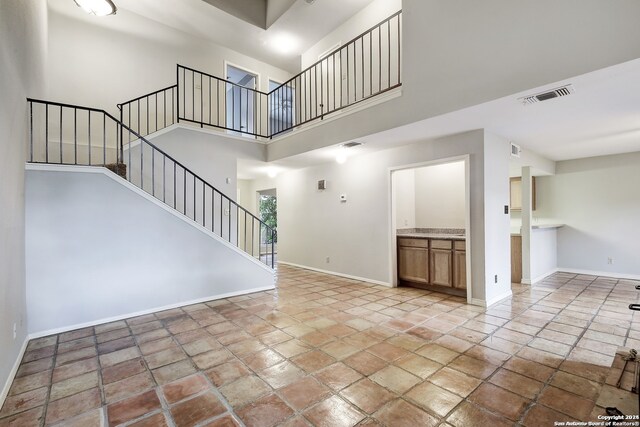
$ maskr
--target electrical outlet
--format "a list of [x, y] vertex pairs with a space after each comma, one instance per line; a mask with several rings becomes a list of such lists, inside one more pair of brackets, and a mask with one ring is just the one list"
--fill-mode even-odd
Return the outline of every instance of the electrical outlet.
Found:
[[494, 278], [494, 283], [498, 284], [496, 283], [498, 283], [498, 275], [495, 275]]
[[17, 337], [17, 325], [15, 322], [13, 325], [13, 339], [15, 340]]
[[614, 264], [614, 261], [612, 257], [608, 257], [607, 262], [610, 265]]
[[326, 263], [330, 263], [330, 258], [328, 255], [325, 260]]

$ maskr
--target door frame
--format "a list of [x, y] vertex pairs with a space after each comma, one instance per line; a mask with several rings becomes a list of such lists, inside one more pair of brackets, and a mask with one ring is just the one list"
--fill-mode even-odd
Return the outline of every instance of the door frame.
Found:
[[393, 180], [393, 174], [398, 171], [419, 168], [463, 161], [465, 165], [465, 246], [466, 263], [467, 304], [471, 304], [473, 297], [472, 289], [473, 285], [471, 271], [471, 262], [473, 254], [471, 252], [472, 229], [471, 228], [471, 195], [470, 190], [471, 186], [470, 177], [470, 154], [457, 156], [422, 162], [391, 167], [388, 168], [389, 221], [388, 225], [389, 235], [389, 250], [390, 273], [389, 282], [393, 288], [398, 286], [397, 269], [397, 249], [396, 226], [396, 207]]
[[[224, 70], [225, 81], [228, 81], [228, 66], [241, 70], [256, 77], [256, 84], [253, 90], [260, 91], [261, 83], [261, 75], [257, 72], [250, 69], [246, 67], [238, 65], [225, 59], [223, 62], [224, 66], [223, 72]], [[252, 138], [257, 139], [257, 136], [246, 134], [240, 131], [237, 131], [226, 129], [226, 133], [234, 135], [238, 134], [243, 137], [248, 138]], [[257, 130], [259, 117], [257, 117], [257, 109], [255, 104], [254, 107], [254, 134]], [[227, 120], [226, 89], [225, 92], [225, 126], [227, 126]]]

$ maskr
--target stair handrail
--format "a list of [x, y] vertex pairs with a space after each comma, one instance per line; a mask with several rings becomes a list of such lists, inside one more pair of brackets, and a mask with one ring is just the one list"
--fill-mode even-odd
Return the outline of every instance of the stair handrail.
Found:
[[[274, 239], [276, 231], [262, 220], [237, 203], [221, 191], [194, 172], [188, 168], [182, 163], [149, 141], [108, 112], [102, 109], [52, 101], [28, 97], [27, 100], [30, 106], [30, 130], [31, 163], [33, 160], [33, 104], [42, 104], [46, 106], [47, 118], [48, 120], [48, 106], [60, 107], [60, 123], [62, 123], [62, 108], [67, 108], [76, 110], [87, 111], [102, 114], [113, 121], [116, 125], [125, 130], [135, 137], [126, 144], [130, 147], [137, 141], [143, 142], [148, 145], [151, 149], [171, 161], [174, 165], [183, 169], [186, 177], [186, 173], [193, 176], [194, 180], [197, 179], [214, 192], [212, 195], [216, 193], [220, 195], [221, 199], [221, 209], [222, 207], [222, 197], [226, 201], [230, 210], [232, 205], [238, 210], [243, 212], [245, 216], [245, 231], [246, 229], [246, 217], [248, 214], [252, 221], [257, 221], [260, 227], [260, 232], [264, 228], [272, 238], [271, 267], [274, 268]], [[118, 140], [116, 144], [118, 152], [116, 161], [116, 165], [121, 164], [125, 164], [123, 152], [124, 148], [124, 139], [120, 131], [117, 135]], [[126, 178], [116, 172], [122, 178], [133, 183], [130, 176]], [[56, 163], [47, 161], [44, 163], [61, 164], [70, 164], [62, 162]], [[197, 222], [197, 216], [195, 211], [193, 221]], [[224, 238], [221, 228], [220, 233], [220, 237]], [[62, 126], [59, 133], [62, 137]], [[229, 241], [231, 244], [231, 235], [229, 234]], [[102, 166], [107, 167], [106, 161]], [[238, 212], [237, 219], [241, 216]], [[229, 228], [232, 226], [229, 220]], [[186, 205], [184, 215], [186, 216]], [[78, 141], [73, 141], [76, 145]], [[61, 138], [60, 144], [63, 144]], [[91, 159], [88, 164], [91, 165]], [[44, 162], [33, 162], [35, 163], [42, 163]], [[239, 221], [236, 226], [239, 227]], [[153, 194], [154, 197], [160, 199]], [[96, 163], [95, 166], [100, 166]], [[239, 241], [236, 245], [239, 246]], [[62, 159], [62, 152], [60, 155]], [[252, 253], [254, 248], [252, 247]]]

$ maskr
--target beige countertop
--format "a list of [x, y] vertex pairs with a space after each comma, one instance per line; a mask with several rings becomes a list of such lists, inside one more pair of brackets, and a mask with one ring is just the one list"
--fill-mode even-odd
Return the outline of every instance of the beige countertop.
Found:
[[465, 235], [458, 234], [424, 233], [407, 233], [405, 234], [397, 234], [397, 238], [404, 238], [427, 239], [452, 240], [460, 241], [464, 241], [466, 239]]

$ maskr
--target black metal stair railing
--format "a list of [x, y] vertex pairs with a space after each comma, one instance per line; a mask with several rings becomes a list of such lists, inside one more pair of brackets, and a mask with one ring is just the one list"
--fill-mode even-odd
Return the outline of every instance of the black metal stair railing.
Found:
[[108, 168], [136, 186], [260, 261], [274, 268], [276, 231], [178, 161], [150, 142], [134, 130], [103, 110], [28, 98], [29, 120], [28, 162], [33, 163], [72, 165], [101, 166]]
[[178, 122], [186, 122], [202, 127], [213, 127], [249, 137], [271, 138], [305, 124], [377, 96], [402, 86], [401, 67], [402, 11], [400, 10], [376, 25], [331, 52], [269, 93], [246, 87], [222, 78], [178, 64], [176, 71], [176, 84], [118, 105], [121, 113], [121, 122], [133, 129], [142, 137]]

